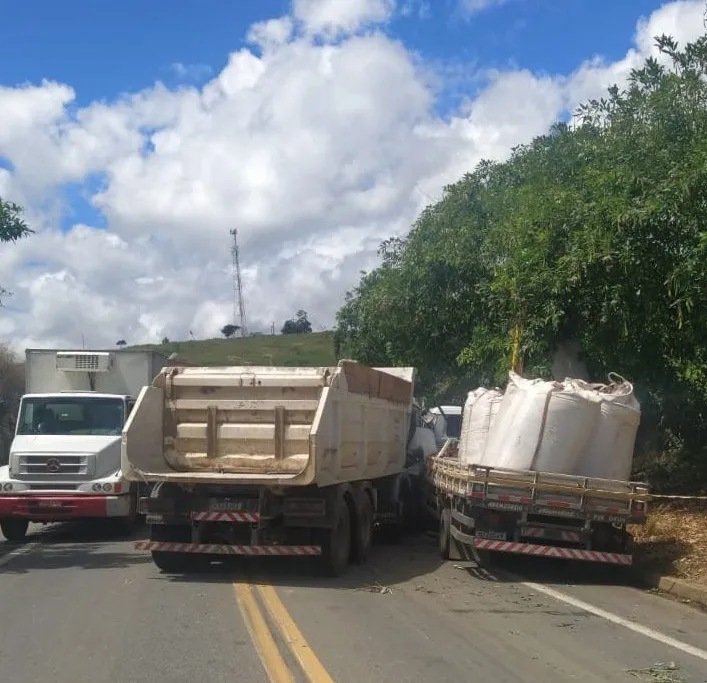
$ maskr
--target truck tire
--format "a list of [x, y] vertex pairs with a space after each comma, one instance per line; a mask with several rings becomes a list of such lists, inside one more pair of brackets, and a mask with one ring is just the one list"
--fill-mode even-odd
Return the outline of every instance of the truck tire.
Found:
[[373, 510], [373, 506], [370, 498], [365, 492], [362, 497], [361, 504], [358, 513], [358, 518], [356, 528], [354, 554], [354, 560], [359, 563], [365, 563], [368, 559], [370, 555], [372, 544], [372, 530], [374, 517]]
[[[192, 573], [206, 570], [210, 564], [210, 557], [203, 554], [152, 550], [151, 554], [153, 562], [159, 569], [166, 573]], [[190, 530], [188, 526], [168, 525], [150, 525], [150, 541], [180, 543], [189, 542]]]
[[441, 512], [440, 517], [438, 543], [440, 556], [444, 560], [450, 560], [451, 529], [451, 512], [450, 508], [444, 508]]
[[0, 520], [0, 529], [7, 540], [11, 542], [21, 542], [25, 541], [29, 523], [28, 520], [17, 518], [12, 518], [8, 519]]
[[183, 574], [204, 571], [208, 568], [209, 563], [203, 555], [187, 553], [156, 551], [151, 552], [153, 562], [162, 572], [173, 574]]
[[346, 570], [350, 560], [352, 543], [351, 538], [352, 534], [351, 513], [347, 501], [342, 497], [338, 499], [334, 525], [331, 529], [325, 529], [322, 546], [321, 569], [325, 575], [333, 577], [341, 576]]

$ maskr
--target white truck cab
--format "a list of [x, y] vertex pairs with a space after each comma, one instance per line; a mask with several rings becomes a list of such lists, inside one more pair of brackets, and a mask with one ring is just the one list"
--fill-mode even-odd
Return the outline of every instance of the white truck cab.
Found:
[[448, 438], [460, 438], [461, 430], [463, 407], [456, 405], [443, 405], [430, 408], [429, 412], [435, 416], [434, 431], [436, 442], [440, 448]]
[[137, 515], [138, 484], [127, 481], [122, 475], [120, 459], [122, 429], [135, 403], [135, 397], [167, 363], [167, 359], [154, 352], [26, 350], [26, 394], [22, 397], [8, 464], [0, 468], [0, 528], [8, 541], [24, 540], [30, 520], [43, 523], [88, 518], [121, 518], [131, 523]]

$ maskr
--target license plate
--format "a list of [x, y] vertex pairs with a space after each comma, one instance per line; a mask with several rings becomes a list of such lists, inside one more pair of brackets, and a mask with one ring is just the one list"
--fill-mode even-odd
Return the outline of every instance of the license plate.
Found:
[[61, 508], [65, 505], [60, 501], [48, 500], [46, 501], [38, 501], [37, 506], [41, 508]]
[[485, 539], [494, 540], [505, 541], [507, 538], [507, 532], [502, 532], [486, 530], [477, 530], [475, 534], [476, 537]]
[[239, 512], [247, 509], [247, 501], [221, 500], [212, 500], [209, 504], [209, 510], [214, 511], [232, 511]]

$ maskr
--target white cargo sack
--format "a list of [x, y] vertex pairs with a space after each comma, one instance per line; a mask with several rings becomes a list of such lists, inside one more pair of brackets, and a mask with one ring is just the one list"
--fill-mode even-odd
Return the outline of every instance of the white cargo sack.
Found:
[[580, 476], [626, 481], [630, 481], [635, 442], [641, 417], [640, 404], [633, 394], [633, 385], [611, 372], [609, 376], [611, 385], [594, 385], [603, 399], [599, 422], [591, 440], [578, 464], [576, 473]]
[[511, 371], [508, 385], [499, 411], [492, 424], [481, 462], [484, 466], [522, 470], [535, 470], [564, 474], [574, 474], [599, 420], [601, 400], [594, 392], [575, 385], [564, 385], [553, 381], [527, 380]]
[[462, 427], [459, 445], [459, 455], [461, 463], [469, 465], [480, 463], [482, 458], [490, 427], [501, 405], [503, 398], [503, 393], [498, 389], [492, 389], [478, 388], [468, 394], [463, 410]]

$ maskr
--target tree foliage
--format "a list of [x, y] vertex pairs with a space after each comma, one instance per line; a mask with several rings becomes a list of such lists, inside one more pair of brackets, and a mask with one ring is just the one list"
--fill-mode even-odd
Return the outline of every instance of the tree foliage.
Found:
[[684, 488], [706, 480], [707, 404], [707, 74], [707, 37], [681, 48], [668, 36], [656, 38], [661, 55], [633, 71], [625, 88], [611, 87], [603, 98], [582, 104], [571, 125], [557, 122], [547, 134], [513, 150], [506, 162], [485, 161], [445, 191], [443, 199], [423, 212], [405, 238], [393, 238], [381, 245], [381, 266], [363, 276], [338, 313], [336, 337], [341, 352], [371, 364], [413, 364], [420, 368], [424, 392], [439, 398], [480, 384], [503, 382], [509, 369], [514, 330], [518, 335], [521, 356], [527, 373], [549, 376], [558, 343], [575, 342], [592, 376], [600, 378], [613, 370], [632, 379], [644, 407], [639, 443], [645, 470], [663, 488]]
[[303, 310], [299, 310], [292, 319], [286, 321], [281, 330], [281, 334], [285, 335], [290, 334], [303, 334], [312, 332], [312, 326], [307, 316], [307, 312]]
[[[23, 208], [15, 203], [4, 201], [0, 196], [0, 243], [16, 242], [19, 239], [28, 235], [33, 232], [22, 218]], [[2, 297], [6, 296], [10, 293], [0, 285], [0, 306], [2, 303]]]
[[226, 338], [232, 338], [235, 334], [240, 328], [239, 326], [232, 324], [227, 324], [222, 327], [221, 332]]

